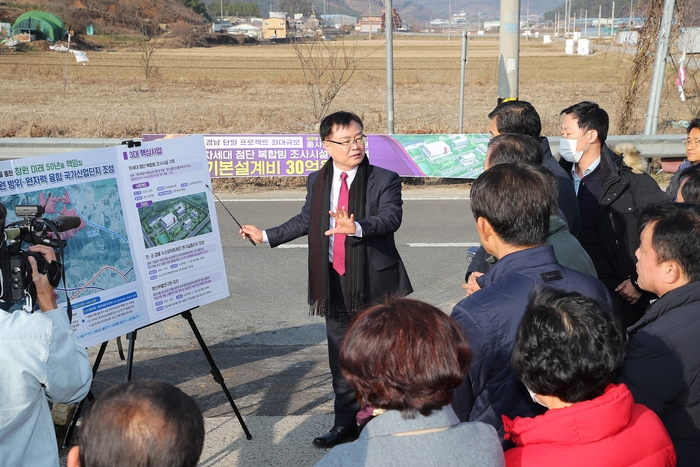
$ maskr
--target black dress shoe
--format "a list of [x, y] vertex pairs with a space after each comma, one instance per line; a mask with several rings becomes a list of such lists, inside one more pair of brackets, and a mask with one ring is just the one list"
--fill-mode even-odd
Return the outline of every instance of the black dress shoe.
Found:
[[331, 448], [339, 444], [356, 440], [358, 436], [358, 431], [356, 426], [345, 427], [336, 425], [326, 434], [314, 438], [313, 445], [319, 448]]

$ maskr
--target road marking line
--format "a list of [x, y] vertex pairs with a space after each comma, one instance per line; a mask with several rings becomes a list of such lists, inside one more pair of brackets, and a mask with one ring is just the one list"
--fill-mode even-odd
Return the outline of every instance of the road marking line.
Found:
[[457, 196], [453, 197], [402, 197], [402, 201], [433, 201], [454, 200], [467, 200], [471, 199], [467, 196]]
[[479, 246], [479, 243], [409, 243], [407, 244], [409, 247], [422, 248], [447, 247], [451, 247], [466, 248], [474, 246]]
[[[440, 248], [444, 247], [457, 248], [468, 248], [474, 246], [480, 246], [480, 243], [408, 243], [407, 246], [414, 248]], [[286, 244], [284, 245], [280, 245], [276, 248], [285, 249], [307, 249], [309, 244]]]
[[262, 199], [240, 198], [221, 198], [220, 200], [224, 202], [301, 202], [305, 201], [305, 198], [278, 198]]
[[[225, 202], [304, 202], [306, 198], [276, 198], [264, 199], [260, 198], [256, 199], [252, 198], [228, 198], [220, 197], [220, 201]], [[402, 197], [403, 201], [442, 201], [465, 200], [469, 200], [468, 195], [463, 197]]]

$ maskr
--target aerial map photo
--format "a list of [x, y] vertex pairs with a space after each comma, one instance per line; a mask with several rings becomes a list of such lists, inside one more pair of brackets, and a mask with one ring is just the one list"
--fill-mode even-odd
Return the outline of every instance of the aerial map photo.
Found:
[[[58, 216], [77, 216], [81, 219], [79, 227], [59, 234], [66, 242], [64, 263], [66, 278], [66, 286], [71, 300], [102, 291], [136, 280], [116, 179], [112, 178], [97, 181], [55, 188], [51, 191], [38, 191], [1, 197], [0, 201], [5, 205], [8, 211], [7, 219], [8, 223], [22, 220], [15, 215], [15, 206], [19, 204], [41, 205], [45, 208], [44, 218], [54, 219]], [[26, 249], [30, 245], [24, 244], [21, 248]]]
[[212, 232], [212, 226], [205, 192], [195, 194], [154, 203], [139, 209], [139, 215], [144, 241], [146, 248], [150, 248]]
[[397, 135], [393, 136], [403, 147], [411, 158], [427, 177], [435, 176], [455, 178], [477, 178], [483, 171], [483, 166], [485, 159], [486, 149], [489, 139], [489, 135], [444, 135], [413, 134], [409, 135]]

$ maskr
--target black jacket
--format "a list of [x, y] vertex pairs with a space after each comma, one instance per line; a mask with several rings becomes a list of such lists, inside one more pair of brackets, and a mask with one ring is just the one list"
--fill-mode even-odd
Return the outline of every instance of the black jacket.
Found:
[[[601, 169], [608, 173], [602, 184], [597, 216], [598, 222], [598, 233], [603, 253], [615, 270], [620, 282], [631, 277], [636, 279], [636, 261], [635, 252], [640, 243], [637, 222], [643, 208], [649, 205], [665, 202], [669, 199], [652, 177], [645, 173], [635, 173], [623, 162], [622, 157], [616, 154], [603, 144], [601, 151]], [[572, 164], [561, 159], [560, 164], [570, 177]]]
[[542, 166], [551, 171], [557, 179], [559, 192], [558, 199], [559, 208], [568, 226], [569, 232], [576, 237], [580, 229], [580, 217], [576, 194], [571, 176], [559, 164], [557, 160], [552, 154], [548, 140], [545, 136], [539, 139], [543, 152], [543, 157]]
[[620, 370], [619, 380], [627, 385], [633, 394], [636, 402], [646, 405], [661, 418], [674, 444], [678, 459], [677, 467], [696, 466], [700, 457], [700, 282], [691, 282], [664, 295], [650, 306], [642, 318], [628, 329], [629, 340], [627, 352]]
[[680, 187], [680, 178], [684, 171], [694, 165], [686, 159], [678, 168], [672, 177], [666, 190], [666, 194], [673, 200], [677, 199], [677, 194]]
[[[353, 242], [365, 242], [365, 298], [367, 303], [378, 303], [388, 295], [394, 294], [405, 295], [410, 294], [413, 290], [402, 260], [396, 247], [394, 236], [402, 221], [401, 179], [397, 174], [391, 171], [370, 165], [369, 170], [365, 208], [365, 218], [355, 220], [362, 226], [363, 237], [353, 237]], [[307, 197], [301, 213], [279, 226], [266, 230], [270, 246], [274, 247], [308, 234], [311, 210], [312, 188], [319, 171], [310, 174], [307, 181]], [[309, 306], [313, 302], [309, 296]]]
[[538, 287], [549, 286], [568, 291], [580, 292], [596, 300], [605, 307], [610, 307], [610, 298], [607, 289], [596, 279], [586, 274], [563, 267], [558, 263], [552, 245], [544, 245], [507, 254], [492, 266], [486, 274], [480, 278], [481, 289], [456, 304], [451, 315], [463, 331], [472, 351], [472, 363], [463, 383], [455, 390], [452, 405], [460, 421], [479, 421], [490, 424], [503, 435], [502, 414], [511, 418], [535, 416], [543, 412], [542, 407], [532, 401], [523, 384], [519, 382], [511, 368], [511, 357], [521, 319], [525, 311], [530, 293]]

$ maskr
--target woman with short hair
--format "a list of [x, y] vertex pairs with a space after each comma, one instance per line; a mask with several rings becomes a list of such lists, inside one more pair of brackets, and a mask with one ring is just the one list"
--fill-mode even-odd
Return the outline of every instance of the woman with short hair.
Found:
[[662, 423], [655, 413], [641, 404], [635, 404], [632, 394], [624, 384], [613, 384], [613, 378], [624, 357], [624, 335], [619, 321], [593, 299], [578, 293], [545, 288], [532, 294], [520, 325], [512, 357], [512, 366], [516, 375], [525, 385], [534, 401], [548, 408], [548, 412], [533, 418], [503, 418], [506, 439], [510, 438], [517, 446], [505, 452], [507, 466], [540, 467], [554, 466], [581, 467], [620, 467], [633, 465], [639, 467], [672, 467], [676, 465], [676, 455], [671, 441]]
[[349, 383], [356, 391], [361, 405], [374, 407], [375, 417], [368, 422], [356, 442], [336, 446], [316, 466], [436, 466], [443, 467], [451, 465], [488, 467], [504, 465], [502, 448], [494, 428], [481, 422], [460, 423], [450, 404], [453, 390], [461, 384], [471, 362], [471, 351], [460, 330], [451, 318], [432, 305], [416, 300], [403, 298], [390, 300], [367, 310], [357, 317], [347, 332], [341, 350], [340, 365]]

